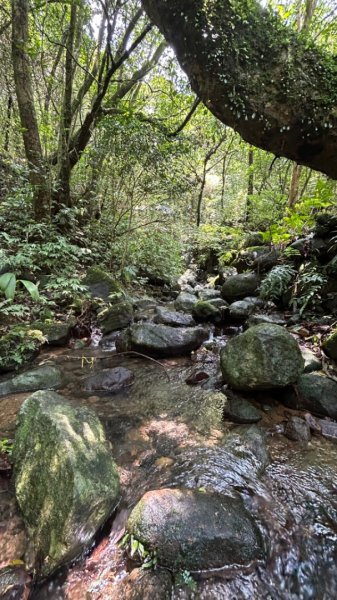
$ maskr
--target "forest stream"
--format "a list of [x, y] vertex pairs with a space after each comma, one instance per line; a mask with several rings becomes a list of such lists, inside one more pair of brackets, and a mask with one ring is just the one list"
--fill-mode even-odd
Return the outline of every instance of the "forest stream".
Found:
[[[258, 425], [240, 425], [224, 420], [220, 394], [211, 392], [219, 378], [218, 351], [228, 338], [223, 332], [219, 334], [189, 358], [162, 359], [160, 363], [140, 356], [118, 355], [113, 345], [79, 350], [65, 348], [45, 351], [38, 359], [38, 364], [55, 364], [62, 370], [66, 381], [60, 392], [73, 403], [93, 407], [104, 424], [121, 480], [121, 500], [112, 518], [98, 535], [95, 543], [73, 565], [62, 570], [41, 584], [32, 584], [28, 600], [101, 600], [125, 598], [226, 599], [319, 600], [335, 598], [337, 594], [337, 445], [333, 442], [316, 435], [307, 443], [293, 442], [283, 435], [284, 422], [297, 412], [282, 407], [272, 394], [255, 395], [251, 401], [260, 410], [262, 418]], [[185, 581], [175, 580], [168, 569], [138, 570], [139, 560], [128, 558], [120, 544], [129, 512], [147, 490], [178, 487], [212, 491], [241, 497], [245, 507], [255, 520], [266, 545], [266, 560], [256, 560], [242, 568], [234, 564], [224, 568], [183, 574]], [[0, 478], [0, 525], [6, 553], [6, 544], [20, 556], [26, 541], [23, 525], [15, 503], [12, 486], [7, 476]], [[133, 383], [113, 394], [83, 392], [84, 380], [103, 369], [120, 366], [130, 369], [134, 375]], [[4, 397], [0, 404], [1, 433], [13, 438], [16, 414], [28, 393]], [[16, 582], [20, 586], [11, 588], [5, 598], [23, 598], [21, 586], [29, 580], [18, 564]], [[195, 373], [203, 373], [199, 384]]]

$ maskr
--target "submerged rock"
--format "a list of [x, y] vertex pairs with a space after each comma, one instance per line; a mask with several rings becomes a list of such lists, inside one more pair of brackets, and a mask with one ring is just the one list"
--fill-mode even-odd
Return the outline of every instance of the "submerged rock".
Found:
[[35, 568], [40, 576], [47, 576], [62, 564], [76, 557], [92, 540], [97, 530], [110, 514], [115, 506], [119, 492], [119, 481], [117, 471], [101, 424], [94, 412], [87, 408], [73, 406], [61, 396], [53, 392], [38, 391], [27, 398], [20, 410], [14, 448], [14, 472], [16, 496], [29, 534], [32, 548], [35, 558]]
[[254, 521], [245, 508], [241, 499], [214, 493], [184, 489], [161, 489], [147, 492], [133, 510], [129, 518], [127, 526], [128, 531], [148, 548], [156, 551], [159, 564], [177, 570], [181, 569], [192, 570], [218, 568], [235, 563], [243, 565], [253, 560], [264, 558], [264, 550], [262, 537]]
[[235, 275], [228, 277], [222, 287], [221, 294], [224, 299], [231, 302], [242, 299], [248, 296], [253, 295], [257, 292], [258, 287], [260, 283], [260, 278], [256, 273], [250, 272], [252, 273], [246, 273]]
[[162, 324], [171, 326], [176, 327], [187, 327], [194, 326], [195, 322], [192, 316], [186, 313], [175, 311], [169, 310], [165, 308], [161, 307], [156, 307], [156, 314], [154, 318], [154, 322], [158, 324]]
[[227, 401], [224, 407], [224, 417], [236, 423], [247, 424], [256, 423], [261, 420], [262, 416], [260, 412], [256, 409], [254, 405], [246, 399], [230, 390], [226, 390], [225, 393]]
[[117, 340], [116, 347], [118, 352], [135, 351], [153, 356], [164, 357], [177, 356], [187, 354], [200, 347], [203, 341], [207, 339], [208, 335], [207, 331], [201, 327], [187, 328], [181, 328], [171, 327], [164, 325], [149, 323], [144, 323], [133, 325], [123, 332], [121, 334]]
[[61, 387], [63, 383], [62, 373], [58, 367], [51, 365], [44, 365], [34, 369], [24, 372], [9, 379], [0, 382], [0, 397], [15, 393], [45, 389], [53, 390]]
[[111, 600], [172, 600], [172, 581], [171, 574], [165, 570], [146, 570], [139, 568], [133, 570], [123, 579], [117, 583], [117, 588], [112, 594]]
[[127, 302], [119, 302], [109, 307], [103, 311], [98, 315], [98, 322], [103, 334], [107, 334], [124, 328], [128, 326], [132, 322], [133, 316], [133, 308], [131, 303]]
[[306, 420], [296, 416], [292, 416], [288, 421], [285, 427], [284, 434], [288, 439], [295, 441], [307, 442], [311, 440], [310, 427]]
[[240, 335], [230, 340], [222, 350], [220, 356], [221, 369], [225, 380], [233, 389], [244, 390], [259, 390], [285, 387], [298, 379], [304, 369], [304, 363], [300, 349], [295, 339], [282, 327], [272, 324], [261, 324], [252, 327]]
[[101, 391], [116, 392], [133, 384], [134, 377], [134, 373], [129, 369], [122, 367], [115, 367], [117, 368], [104, 369], [98, 373], [87, 378], [84, 383], [84, 389], [89, 392], [96, 391]]

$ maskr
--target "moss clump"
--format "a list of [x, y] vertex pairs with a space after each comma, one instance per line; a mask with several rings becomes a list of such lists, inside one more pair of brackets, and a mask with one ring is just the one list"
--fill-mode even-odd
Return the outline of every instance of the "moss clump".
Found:
[[37, 356], [40, 347], [45, 341], [42, 332], [38, 328], [31, 329], [26, 326], [16, 326], [11, 329], [0, 337], [0, 373], [14, 371], [21, 367], [23, 364], [32, 360]]

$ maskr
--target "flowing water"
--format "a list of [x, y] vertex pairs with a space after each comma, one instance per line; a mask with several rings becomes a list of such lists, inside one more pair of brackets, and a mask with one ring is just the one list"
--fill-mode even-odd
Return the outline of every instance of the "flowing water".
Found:
[[[216, 388], [221, 386], [217, 354], [204, 348], [191, 359], [174, 359], [157, 362], [134, 356], [121, 355], [93, 348], [84, 350], [63, 349], [44, 354], [39, 361], [55, 363], [61, 367], [66, 377], [65, 388], [59, 391], [74, 403], [93, 407], [104, 423], [121, 478], [122, 499], [112, 520], [99, 535], [95, 545], [73, 565], [42, 585], [32, 587], [30, 600], [99, 600], [131, 598], [160, 598], [160, 592], [132, 595], [121, 586], [133, 567], [118, 544], [123, 534], [128, 514], [145, 491], [162, 487], [203, 488], [220, 492], [240, 494], [247, 508], [254, 516], [266, 540], [267, 561], [241, 569], [234, 565], [215, 572], [200, 572], [192, 574], [197, 582], [197, 591], [178, 585], [172, 588], [172, 598], [183, 600], [190, 598], [236, 600], [328, 600], [337, 598], [337, 444], [317, 436], [306, 445], [286, 439], [281, 432], [281, 424], [288, 415], [297, 413], [282, 408], [270, 395], [258, 399], [263, 418], [258, 426], [235, 425], [223, 419], [223, 398]], [[82, 392], [84, 378], [103, 369], [122, 365], [132, 370], [135, 376], [133, 384], [117, 394], [96, 394]], [[13, 523], [12, 539], [16, 536], [17, 553], [23, 541], [23, 532], [8, 481], [0, 477], [0, 520]], [[0, 399], [1, 434], [13, 435], [16, 414], [27, 393]], [[205, 388], [185, 384], [186, 378], [198, 370], [207, 373]]]

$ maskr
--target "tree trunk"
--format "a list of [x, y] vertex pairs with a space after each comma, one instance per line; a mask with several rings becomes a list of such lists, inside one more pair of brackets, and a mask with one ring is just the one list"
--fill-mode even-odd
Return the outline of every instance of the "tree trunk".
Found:
[[337, 179], [337, 116], [335, 108], [337, 103], [337, 74], [336, 63], [332, 55], [326, 54], [307, 40], [303, 34], [297, 34], [280, 21], [278, 17], [262, 7], [257, 0], [252, 0], [248, 3], [224, 0], [157, 0], [142, 0], [146, 11], [175, 50], [179, 62], [189, 77], [192, 88], [213, 114], [226, 124], [238, 131], [248, 143], [325, 173], [331, 177]]
[[299, 199], [299, 189], [300, 177], [302, 169], [300, 165], [295, 164], [293, 167], [291, 180], [288, 197], [288, 205], [290, 209], [294, 208]]
[[28, 35], [28, 0], [12, 0], [12, 54], [15, 88], [21, 124], [23, 131], [23, 137], [26, 157], [28, 164], [30, 181], [33, 188], [33, 200], [35, 220], [39, 222], [50, 218], [50, 189], [48, 173], [43, 157], [34, 103], [31, 73], [27, 51]]
[[253, 172], [254, 156], [253, 148], [251, 146], [248, 151], [248, 180], [247, 191], [246, 214], [246, 222], [247, 220], [248, 222], [251, 211], [251, 196], [253, 195], [254, 191], [254, 176]]

